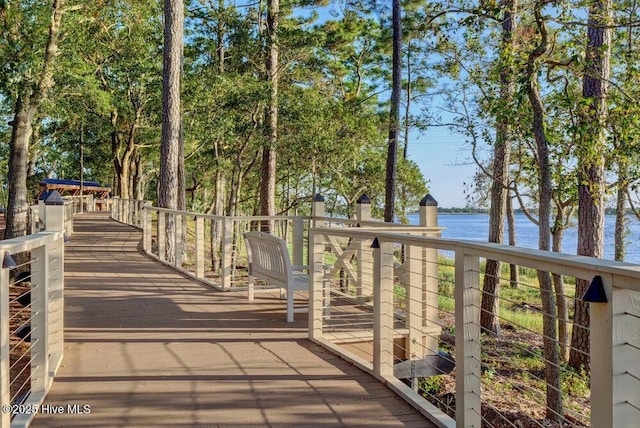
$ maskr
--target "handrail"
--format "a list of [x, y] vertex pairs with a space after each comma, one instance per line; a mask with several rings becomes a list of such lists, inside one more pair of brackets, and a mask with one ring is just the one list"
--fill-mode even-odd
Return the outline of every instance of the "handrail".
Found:
[[[46, 224], [47, 230], [31, 235], [0, 241], [0, 259], [3, 263], [0, 269], [0, 403], [2, 410], [0, 417], [0, 427], [25, 427], [29, 425], [49, 390], [62, 360], [64, 352], [64, 242], [65, 205], [49, 205], [44, 207], [47, 220]], [[10, 291], [15, 287], [20, 287], [20, 296], [10, 298]], [[22, 278], [12, 270], [16, 268], [20, 270]], [[30, 315], [26, 322], [21, 318], [26, 314]], [[13, 257], [18, 259], [20, 266], [15, 265]]]
[[[439, 235], [443, 229], [435, 225], [421, 226], [388, 223], [371, 220], [368, 204], [358, 204], [358, 219], [346, 219], [327, 217], [321, 213], [325, 212], [315, 202], [313, 216], [286, 216], [282, 215], [270, 216], [223, 216], [155, 207], [149, 201], [144, 201], [114, 197], [112, 208], [112, 219], [143, 230], [143, 249], [149, 255], [181, 272], [207, 284], [222, 290], [231, 290], [236, 288], [236, 283], [241, 282], [244, 289], [246, 281], [245, 273], [237, 268], [246, 261], [246, 250], [240, 236], [241, 229], [247, 231], [254, 227], [257, 222], [268, 222], [279, 227], [274, 228], [273, 233], [288, 241], [292, 248], [292, 262], [296, 265], [306, 264], [303, 259], [306, 253], [305, 244], [308, 240], [308, 229], [315, 224], [330, 223], [349, 224], [365, 229], [372, 228], [389, 228], [402, 233]], [[169, 242], [170, 238], [165, 234], [166, 227], [173, 218], [182, 221], [186, 235], [175, 237], [175, 247]], [[169, 246], [174, 254], [167, 254]], [[209, 236], [205, 238], [205, 231], [209, 231]], [[423, 211], [420, 217], [427, 217]], [[214, 281], [212, 277], [220, 277]]]
[[[482, 279], [481, 260], [494, 260], [564, 276], [588, 280], [600, 275], [608, 303], [592, 303], [591, 310], [591, 349], [592, 369], [590, 381], [590, 422], [592, 426], [607, 427], [622, 426], [640, 416], [629, 408], [639, 409], [631, 402], [634, 388], [640, 390], [636, 367], [627, 353], [640, 348], [636, 332], [640, 311], [640, 265], [489, 243], [441, 238], [442, 228], [425, 220], [426, 216], [421, 210], [421, 226], [400, 225], [371, 221], [367, 207], [358, 207], [358, 219], [343, 219], [324, 216], [323, 206], [314, 206], [314, 216], [249, 216], [227, 217], [156, 208], [139, 201], [119, 200], [114, 200], [114, 218], [143, 229], [143, 247], [148, 254], [177, 269], [223, 290], [235, 289], [235, 280], [242, 279], [243, 250], [240, 234], [264, 219], [276, 224], [273, 232], [284, 234], [291, 246], [295, 264], [310, 264], [312, 283], [310, 298], [309, 338], [376, 376], [440, 426], [481, 426], [484, 417], [479, 410], [483, 405], [482, 384], [485, 374], [481, 366], [484, 336], [480, 324], [482, 290], [480, 284]], [[409, 361], [422, 358], [426, 350], [434, 353], [445, 333], [439, 314], [442, 297], [452, 302], [450, 318], [454, 318], [455, 342], [455, 418], [450, 417], [395, 377], [394, 364], [399, 349]], [[171, 261], [167, 256], [166, 227], [169, 221], [184, 222], [186, 234], [176, 240], [175, 254], [187, 254], [186, 261], [178, 257]], [[371, 345], [371, 359], [367, 360], [348, 348], [365, 340]], [[455, 255], [448, 270], [443, 276], [437, 251], [451, 252]], [[401, 315], [395, 305], [398, 286], [406, 292]], [[439, 289], [443, 283], [452, 285], [452, 295], [443, 296]], [[210, 270], [219, 278], [215, 281], [205, 274]], [[308, 254], [308, 263], [300, 262]], [[211, 257], [209, 265], [204, 255]]]
[[[589, 280], [593, 279], [593, 273], [608, 273], [619, 277], [617, 286], [635, 291], [640, 291], [640, 266], [632, 263], [609, 260], [534, 249], [474, 241], [413, 235], [408, 236], [395, 233], [374, 231], [358, 229], [332, 229], [331, 234], [337, 236], [370, 239], [378, 238], [382, 239], [395, 240], [401, 239], [403, 244], [434, 248], [440, 250], [459, 252], [492, 260], [499, 260], [507, 263], [519, 265]], [[312, 228], [311, 233], [320, 233], [324, 228]]]
[[[590, 330], [591, 336], [591, 426], [605, 427], [632, 426], [640, 415], [633, 401], [640, 389], [635, 353], [640, 349], [640, 338], [637, 334], [640, 315], [640, 265], [496, 244], [350, 228], [331, 228], [315, 227], [310, 229], [310, 258], [312, 282], [309, 334], [310, 339], [343, 357], [382, 380], [439, 426], [479, 426], [485, 422], [480, 412], [483, 400], [481, 380], [489, 362], [485, 361], [480, 316], [481, 278], [480, 259], [495, 260], [537, 270], [589, 280], [600, 275], [608, 303], [592, 303]], [[437, 354], [442, 329], [438, 273], [437, 249], [453, 252], [455, 295], [450, 297], [454, 304], [455, 327], [455, 419], [447, 415], [395, 377], [394, 366], [399, 348], [408, 359], [418, 361], [427, 354]], [[334, 261], [333, 273], [339, 266], [357, 281], [361, 278], [372, 278], [373, 300], [369, 312], [373, 318], [368, 328], [361, 313], [358, 323], [351, 324], [347, 321], [363, 311], [362, 306], [353, 305], [349, 313], [341, 292], [331, 287], [331, 303], [327, 305], [327, 250]], [[406, 291], [405, 315], [401, 319], [402, 326], [394, 325], [394, 296], [400, 283]], [[354, 353], [349, 344], [372, 341], [371, 359], [362, 358], [363, 350]], [[401, 245], [404, 250], [405, 264], [399, 265], [398, 252]], [[357, 248], [369, 248], [368, 256], [358, 255]], [[356, 272], [355, 266], [367, 265], [367, 272]], [[341, 283], [342, 277], [333, 276], [332, 283]], [[544, 364], [558, 367], [556, 363], [544, 359]], [[348, 260], [355, 257], [354, 266]]]

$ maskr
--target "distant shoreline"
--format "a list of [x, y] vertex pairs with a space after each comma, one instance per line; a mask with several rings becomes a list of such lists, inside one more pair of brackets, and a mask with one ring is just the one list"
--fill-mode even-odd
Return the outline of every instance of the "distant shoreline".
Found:
[[[438, 214], [484, 214], [489, 215], [489, 209], [484, 209], [467, 207], [463, 208], [455, 207], [444, 208], [442, 207], [438, 207]], [[605, 215], [616, 215], [616, 208], [605, 208]], [[523, 210], [519, 208], [514, 210], [514, 214], [524, 214]], [[627, 208], [627, 215], [634, 215], [633, 210]], [[530, 210], [530, 213], [536, 215], [538, 211], [534, 210]]]

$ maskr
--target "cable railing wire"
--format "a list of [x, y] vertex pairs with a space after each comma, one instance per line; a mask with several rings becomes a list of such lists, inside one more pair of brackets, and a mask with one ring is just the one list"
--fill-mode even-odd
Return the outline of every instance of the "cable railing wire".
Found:
[[[576, 403], [588, 408], [590, 403], [578, 397], [565, 392], [560, 389], [556, 388], [552, 385], [548, 384], [545, 379], [535, 375], [533, 372], [526, 370], [527, 376], [537, 381], [546, 385], [551, 389], [559, 393], [565, 399], [569, 399]], [[545, 359], [543, 361], [547, 364], [553, 365], [559, 368], [563, 373], [569, 373], [570, 371], [565, 369], [560, 365], [556, 365]], [[545, 397], [547, 393], [541, 390], [533, 388], [533, 389], [539, 392], [542, 397]], [[483, 362], [478, 360], [474, 357], [470, 357], [474, 360], [483, 366]], [[474, 377], [479, 378], [483, 381], [485, 380], [475, 374]], [[540, 405], [546, 406], [546, 403], [539, 402]], [[519, 388], [518, 389], [525, 393], [527, 392]], [[510, 384], [515, 387], [518, 385]], [[557, 416], [563, 416], [562, 414]]]
[[[562, 372], [566, 373], [570, 373], [570, 370], [565, 369], [562, 365], [558, 364], [546, 359], [547, 358], [542, 357], [542, 361], [546, 364], [550, 365], [557, 368]], [[534, 352], [523, 347], [516, 342], [510, 341], [509, 344], [515, 347], [520, 349], [522, 351], [527, 353], [531, 356], [540, 358], [540, 356], [535, 354]], [[485, 328], [478, 324], [474, 324], [479, 327], [487, 333], [492, 333], [491, 331]], [[542, 379], [538, 378], [536, 379], [543, 381]], [[536, 376], [531, 375], [534, 377]]]
[[[559, 339], [555, 339], [547, 336], [543, 334], [527, 328], [519, 324], [505, 318], [499, 315], [496, 315], [497, 318], [528, 332], [538, 335], [542, 338], [545, 338], [554, 342], [558, 344], [560, 343]], [[589, 354], [574, 347], [570, 347], [570, 349], [588, 356]], [[478, 306], [473, 305], [482, 312], [487, 313], [494, 313]], [[483, 328], [486, 333], [493, 335], [494, 333], [491, 331]], [[555, 318], [557, 321], [557, 317], [552, 317]], [[589, 330], [586, 327], [585, 330]]]

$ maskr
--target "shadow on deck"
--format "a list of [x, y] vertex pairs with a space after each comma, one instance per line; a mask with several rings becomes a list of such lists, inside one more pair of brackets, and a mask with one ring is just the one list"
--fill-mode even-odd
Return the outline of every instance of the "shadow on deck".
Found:
[[[141, 235], [138, 230], [109, 220], [107, 214], [91, 213], [75, 217], [75, 234], [66, 246], [65, 357], [52, 388], [32, 426], [213, 426], [217, 425], [256, 426], [434, 426], [374, 378], [307, 340], [307, 321], [301, 316], [295, 324], [285, 322], [285, 305], [275, 294], [259, 295], [255, 302], [248, 303], [245, 293], [219, 292], [191, 280], [142, 254], [139, 248]], [[64, 414], [43, 413], [55, 410]]]

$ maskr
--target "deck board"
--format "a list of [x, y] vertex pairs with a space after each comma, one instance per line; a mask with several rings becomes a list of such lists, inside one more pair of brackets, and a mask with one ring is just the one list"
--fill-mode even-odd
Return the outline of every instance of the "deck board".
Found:
[[140, 250], [140, 231], [109, 220], [104, 213], [86, 213], [75, 218], [74, 233], [66, 247], [65, 340], [65, 357], [45, 404], [55, 406], [90, 405], [89, 414], [38, 414], [32, 427], [67, 426], [287, 426], [385, 426], [433, 427], [431, 423], [377, 380], [307, 339], [306, 319], [300, 316], [294, 324], [285, 322], [285, 305], [275, 294], [259, 295], [250, 303], [242, 293], [217, 291], [191, 280], [145, 256]]

